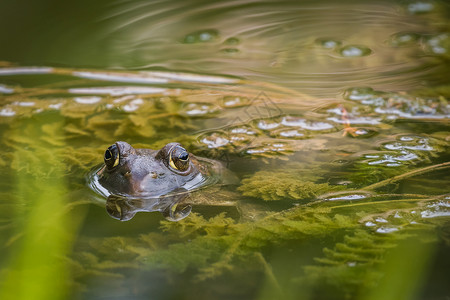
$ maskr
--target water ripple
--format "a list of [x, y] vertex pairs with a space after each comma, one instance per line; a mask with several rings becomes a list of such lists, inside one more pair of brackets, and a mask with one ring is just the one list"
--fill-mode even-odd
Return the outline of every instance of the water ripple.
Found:
[[[168, 5], [165, 1], [150, 2], [135, 1], [114, 4], [101, 20], [109, 30], [105, 38], [112, 48], [116, 47], [127, 56], [121, 57], [121, 65], [126, 67], [147, 68], [163, 68], [233, 75], [254, 80], [266, 80], [320, 97], [331, 97], [344, 86], [366, 85], [382, 87], [389, 90], [403, 90], [417, 87], [423, 78], [439, 66], [434, 65], [433, 55], [441, 56], [449, 51], [444, 47], [449, 36], [435, 31], [431, 36], [429, 26], [418, 20], [417, 13], [424, 14], [427, 3], [360, 3], [356, 5], [329, 1], [320, 3], [285, 1], [279, 3], [248, 1], [244, 3], [237, 1], [214, 3], [188, 3], [175, 0]], [[239, 43], [228, 44], [230, 39]]]

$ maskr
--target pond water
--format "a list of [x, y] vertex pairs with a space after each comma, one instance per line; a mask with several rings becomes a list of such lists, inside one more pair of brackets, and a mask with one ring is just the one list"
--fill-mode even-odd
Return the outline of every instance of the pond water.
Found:
[[[3, 42], [0, 52], [0, 187], [0, 299], [279, 299], [448, 299], [449, 295], [450, 261], [450, 167], [449, 156], [450, 124], [450, 5], [444, 1], [202, 1], [42, 1], [34, 3], [8, 0], [0, 3], [0, 35]], [[121, 218], [124, 208], [93, 188], [93, 170], [99, 170], [106, 149], [117, 141], [125, 141], [137, 148], [160, 149], [169, 142], [179, 142], [193, 155], [220, 163], [226, 171], [217, 175], [212, 183], [190, 194], [189, 210], [182, 209], [182, 218], [172, 218], [154, 209], [137, 208], [132, 218]], [[137, 203], [125, 201], [127, 209]], [[111, 207], [115, 209], [116, 218], [111, 218]]]

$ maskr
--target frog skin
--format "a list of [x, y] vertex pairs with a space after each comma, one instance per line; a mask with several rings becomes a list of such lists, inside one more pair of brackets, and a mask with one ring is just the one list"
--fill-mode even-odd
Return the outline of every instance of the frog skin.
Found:
[[106, 209], [111, 216], [122, 221], [130, 220], [139, 211], [160, 211], [167, 219], [175, 221], [186, 217], [191, 212], [191, 207], [187, 200], [190, 199], [190, 194], [195, 191], [214, 183], [223, 182], [224, 168], [220, 162], [215, 161], [204, 158], [198, 158], [188, 152], [178, 143], [169, 143], [159, 150], [145, 149], [136, 149], [126, 142], [118, 141], [107, 149], [104, 156], [104, 164], [94, 173], [93, 184], [95, 190], [99, 191], [102, 195], [107, 196]]
[[144, 149], [136, 149], [127, 143], [119, 141], [108, 148], [105, 153], [104, 159], [105, 165], [96, 173], [99, 177], [99, 183], [104, 187], [112, 194], [125, 196], [154, 197], [165, 195], [177, 189], [182, 188], [189, 190], [192, 184], [200, 183], [208, 177], [208, 170], [194, 155], [190, 154], [178, 143], [169, 143], [160, 150]]

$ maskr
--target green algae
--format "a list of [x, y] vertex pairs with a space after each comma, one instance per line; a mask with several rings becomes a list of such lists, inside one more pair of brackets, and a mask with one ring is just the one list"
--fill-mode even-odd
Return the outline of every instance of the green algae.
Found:
[[312, 178], [303, 177], [298, 174], [286, 172], [260, 171], [247, 178], [243, 179], [242, 184], [238, 189], [242, 192], [244, 196], [249, 196], [267, 201], [282, 200], [304, 200], [313, 199], [320, 195], [334, 191], [343, 190], [344, 186], [331, 186], [327, 183], [316, 183], [310, 180]]

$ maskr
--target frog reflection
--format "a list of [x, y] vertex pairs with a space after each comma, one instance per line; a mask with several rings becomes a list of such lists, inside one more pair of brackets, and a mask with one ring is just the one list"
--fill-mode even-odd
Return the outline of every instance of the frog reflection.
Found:
[[178, 143], [169, 143], [160, 150], [142, 149], [136, 149], [126, 142], [119, 141], [108, 148], [105, 152], [103, 165], [92, 176], [91, 185], [96, 191], [107, 197], [106, 209], [112, 217], [123, 221], [131, 219], [139, 211], [161, 211], [167, 219], [177, 221], [189, 215], [191, 208], [188, 202], [191, 192], [220, 181], [223, 170], [222, 165], [218, 162], [203, 158], [198, 158], [188, 152]]

